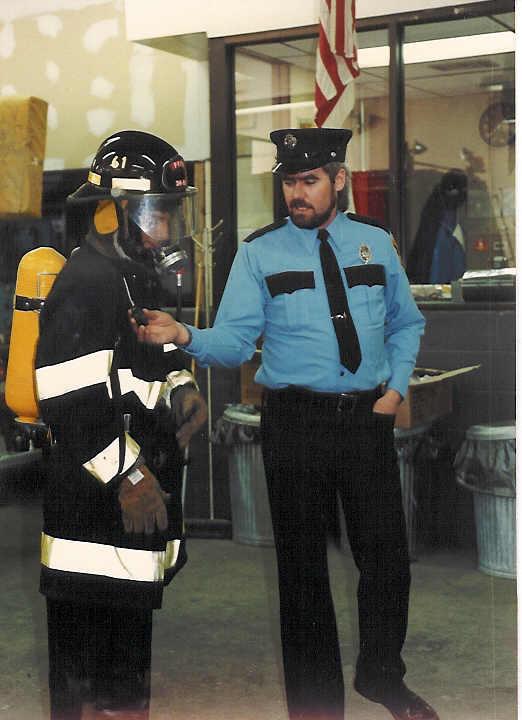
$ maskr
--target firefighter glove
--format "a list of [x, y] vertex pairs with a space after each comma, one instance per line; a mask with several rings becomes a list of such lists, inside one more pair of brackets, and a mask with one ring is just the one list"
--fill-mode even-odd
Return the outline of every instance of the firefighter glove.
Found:
[[131, 473], [123, 478], [119, 490], [119, 500], [121, 508], [123, 525], [127, 533], [144, 533], [148, 535], [153, 534], [156, 528], [160, 531], [166, 531], [168, 524], [166, 504], [171, 496], [162, 490], [157, 479], [144, 464]]
[[176, 437], [180, 448], [185, 448], [188, 444], [192, 436], [203, 424], [207, 418], [207, 406], [203, 397], [194, 386], [187, 384], [173, 390], [170, 397], [170, 404], [174, 417], [177, 430]]

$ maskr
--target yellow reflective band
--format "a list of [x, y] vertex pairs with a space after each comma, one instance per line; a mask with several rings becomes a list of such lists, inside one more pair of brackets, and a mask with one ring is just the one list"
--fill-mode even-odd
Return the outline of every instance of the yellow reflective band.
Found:
[[56, 397], [100, 383], [106, 382], [109, 376], [113, 357], [113, 349], [108, 350], [102, 350], [60, 363], [36, 369], [36, 382], [40, 401]]
[[95, 543], [57, 538], [41, 533], [41, 563], [50, 569], [64, 572], [88, 574], [141, 582], [163, 582], [165, 569], [175, 566], [181, 541], [177, 539], [168, 542], [164, 551], [153, 551], [124, 548]]
[[101, 175], [98, 174], [93, 172], [94, 171], [89, 171], [88, 176], [88, 181], [91, 183], [99, 186], [101, 183]]
[[173, 540], [168, 542], [167, 543], [165, 552], [164, 563], [164, 569], [165, 571], [174, 567], [177, 561], [179, 553], [180, 545], [180, 540]]
[[150, 180], [145, 178], [123, 178], [120, 177], [116, 178], [112, 178], [112, 187], [121, 189], [146, 191], [150, 190], [151, 186]]
[[[154, 381], [148, 381], [135, 377], [130, 369], [125, 368], [118, 370], [118, 375], [122, 396], [130, 392], [134, 392], [145, 407], [149, 409], [154, 409], [160, 396], [165, 392], [189, 383], [196, 385], [194, 377], [188, 370], [171, 371], [166, 378], [166, 382]], [[107, 382], [109, 396], [112, 397], [110, 382]]]
[[122, 396], [129, 392], [134, 391], [143, 405], [149, 409], [153, 409], [156, 405], [159, 396], [163, 388], [163, 383], [159, 381], [148, 381], [135, 377], [130, 369], [118, 369], [118, 375]]
[[167, 376], [167, 387], [174, 389], [186, 384], [192, 384], [198, 389], [199, 389], [196, 382], [194, 377], [190, 371], [183, 369], [184, 370], [174, 371], [170, 372]]
[[[119, 438], [116, 438], [103, 450], [90, 460], [82, 465], [89, 473], [102, 482], [107, 483], [118, 474], [120, 456], [119, 447]], [[139, 455], [140, 447], [132, 437], [127, 433], [125, 433], [125, 458], [121, 472], [123, 473], [135, 463]]]

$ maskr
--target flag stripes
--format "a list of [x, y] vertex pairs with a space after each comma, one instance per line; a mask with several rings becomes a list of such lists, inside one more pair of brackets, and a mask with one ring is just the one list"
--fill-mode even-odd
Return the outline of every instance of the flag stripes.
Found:
[[360, 73], [357, 61], [357, 52], [355, 22], [355, 0], [320, 0], [319, 35], [316, 64], [315, 102], [316, 110], [315, 121], [317, 126], [322, 127], [327, 123], [332, 126], [341, 126], [352, 108], [355, 100], [353, 81]]

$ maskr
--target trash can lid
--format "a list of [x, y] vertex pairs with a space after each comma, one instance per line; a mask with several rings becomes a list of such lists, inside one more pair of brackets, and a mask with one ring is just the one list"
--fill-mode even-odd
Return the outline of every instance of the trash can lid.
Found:
[[429, 423], [417, 425], [409, 428], [394, 427], [394, 433], [395, 439], [400, 440], [404, 439], [405, 440], [421, 435], [427, 432], [431, 427]]
[[500, 422], [487, 425], [474, 425], [467, 429], [466, 436], [468, 439], [483, 440], [487, 441], [516, 439], [516, 427], [514, 423], [512, 425], [505, 423]]
[[252, 405], [237, 404], [226, 407], [223, 413], [223, 418], [227, 421], [245, 425], [256, 426], [260, 426], [260, 412]]

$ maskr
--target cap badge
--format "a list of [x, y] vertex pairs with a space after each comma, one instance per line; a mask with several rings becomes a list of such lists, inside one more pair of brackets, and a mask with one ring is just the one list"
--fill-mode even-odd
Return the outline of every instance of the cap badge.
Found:
[[371, 250], [366, 244], [362, 244], [359, 249], [359, 256], [362, 261], [366, 264], [372, 259], [372, 254]]
[[296, 147], [297, 143], [297, 139], [294, 135], [289, 133], [284, 136], [283, 140], [283, 144], [286, 149], [292, 150]]

